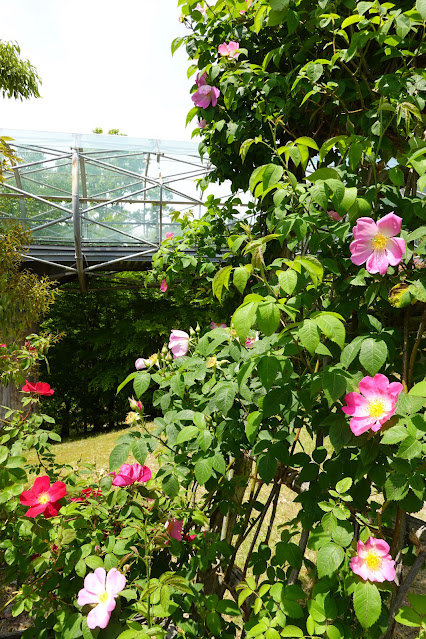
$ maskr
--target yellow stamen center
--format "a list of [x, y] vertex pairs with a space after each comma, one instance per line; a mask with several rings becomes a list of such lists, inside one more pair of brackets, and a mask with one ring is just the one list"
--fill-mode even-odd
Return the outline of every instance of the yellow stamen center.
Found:
[[383, 234], [379, 232], [372, 241], [372, 246], [374, 250], [383, 250], [387, 247], [388, 238], [383, 235]]
[[377, 418], [378, 418], [382, 417], [385, 411], [385, 406], [383, 400], [379, 399], [371, 400], [368, 404], [368, 409], [370, 417]]
[[109, 596], [107, 592], [106, 591], [99, 595], [99, 602], [102, 603], [106, 603], [108, 600]]
[[46, 491], [45, 493], [41, 493], [38, 498], [38, 502], [41, 504], [46, 504], [50, 502], [50, 498], [48, 493]]
[[367, 566], [370, 570], [375, 570], [373, 571], [380, 569], [382, 564], [382, 560], [380, 556], [377, 555], [375, 551], [370, 551], [367, 555], [364, 560]]

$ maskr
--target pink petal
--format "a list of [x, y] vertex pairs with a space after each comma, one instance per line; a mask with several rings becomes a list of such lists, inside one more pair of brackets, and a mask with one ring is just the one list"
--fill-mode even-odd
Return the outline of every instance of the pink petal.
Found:
[[184, 331], [173, 329], [171, 332], [170, 339], [175, 338], [184, 338], [189, 340], [189, 334]]
[[[99, 604], [89, 612], [87, 618], [87, 624], [90, 629], [93, 629], [97, 627], [104, 629], [108, 624], [111, 616], [110, 612], [105, 604]], [[115, 601], [114, 606], [115, 608]]]
[[125, 575], [120, 572], [115, 568], [109, 570], [106, 580], [106, 591], [112, 596], [116, 595], [124, 589], [126, 585], [126, 579]]
[[34, 517], [44, 512], [46, 508], [46, 504], [39, 504], [32, 506], [25, 514], [25, 516], [30, 517]]
[[393, 213], [389, 213], [382, 218], [377, 222], [377, 227], [382, 234], [386, 237], [392, 237], [396, 235], [400, 232], [401, 228], [402, 218], [398, 216]]
[[223, 56], [227, 56], [229, 52], [228, 49], [228, 45], [225, 43], [223, 43], [218, 46], [218, 50], [219, 54]]
[[378, 230], [376, 224], [372, 218], [362, 217], [357, 220], [357, 224], [353, 229], [353, 235], [355, 239], [370, 240], [374, 238], [377, 234]]
[[100, 567], [96, 569], [93, 573], [89, 573], [84, 580], [84, 587], [87, 591], [99, 596], [105, 591], [106, 573], [105, 569]]
[[405, 242], [404, 238], [389, 238], [386, 248], [387, 259], [392, 266], [398, 265], [401, 261], [406, 249]]
[[366, 263], [366, 268], [369, 273], [374, 274], [378, 273], [382, 275], [386, 274], [389, 265], [389, 261], [386, 256], [386, 250], [381, 250], [379, 251], [373, 251], [372, 255], [368, 259]]
[[20, 503], [23, 505], [28, 506], [32, 506], [38, 504], [38, 500], [36, 496], [33, 491], [34, 490], [26, 490], [28, 491], [23, 491], [20, 496]]
[[388, 581], [394, 581], [396, 573], [395, 568], [395, 561], [390, 558], [382, 560], [384, 561], [381, 571], [383, 578]]
[[387, 555], [390, 551], [390, 547], [388, 543], [384, 540], [370, 537], [368, 541], [371, 542], [371, 546], [374, 546], [374, 548], [377, 552], [378, 555], [383, 556]]
[[393, 398], [391, 399], [396, 402], [399, 395], [402, 392], [403, 388], [402, 384], [398, 382], [393, 382], [389, 384], [388, 391], [389, 395]]
[[45, 504], [44, 513], [44, 517], [47, 518], [57, 516], [62, 506], [58, 502], [54, 501], [56, 502], [49, 502]]
[[382, 394], [387, 395], [388, 390], [389, 386], [389, 379], [385, 375], [381, 374], [376, 374], [374, 377], [366, 376], [359, 382], [359, 390], [367, 399], [371, 398], [375, 398], [378, 394]]
[[57, 501], [64, 497], [66, 495], [67, 489], [65, 483], [61, 481], [58, 481], [53, 484], [47, 492], [48, 492], [50, 499], [52, 502]]
[[368, 404], [367, 400], [358, 393], [352, 392], [345, 396], [344, 400], [347, 402], [347, 406], [342, 407], [342, 411], [346, 414], [358, 417], [364, 417], [368, 415]]
[[368, 431], [375, 422], [375, 420], [370, 417], [353, 417], [350, 421], [350, 428], [354, 435], [358, 436]]
[[79, 591], [78, 595], [78, 599], [77, 601], [78, 605], [83, 606], [89, 604], [94, 604], [99, 602], [98, 595], [97, 595], [83, 588]]
[[205, 72], [202, 74], [199, 72], [196, 77], [196, 84], [199, 88], [200, 87], [207, 84], [207, 73]]
[[48, 476], [44, 475], [45, 476], [38, 477], [35, 479], [34, 484], [32, 490], [33, 492], [37, 497], [42, 493], [48, 492], [50, 487], [50, 480]]
[[215, 107], [217, 103], [217, 100], [220, 94], [220, 90], [219, 89], [215, 87], [211, 87], [211, 98], [212, 106]]
[[349, 249], [351, 253], [351, 260], [354, 264], [359, 266], [365, 262], [369, 258], [373, 251], [370, 240], [354, 240], [350, 245]]

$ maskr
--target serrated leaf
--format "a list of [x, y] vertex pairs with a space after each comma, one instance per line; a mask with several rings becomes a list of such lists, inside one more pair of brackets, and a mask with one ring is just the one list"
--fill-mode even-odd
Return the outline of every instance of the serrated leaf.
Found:
[[275, 457], [269, 450], [266, 454], [259, 455], [257, 467], [258, 473], [261, 478], [264, 482], [268, 484], [274, 477], [276, 473], [277, 469], [277, 461]]
[[278, 274], [278, 279], [280, 286], [287, 295], [291, 295], [293, 292], [297, 284], [297, 273], [290, 268], [284, 271], [280, 271]]
[[237, 267], [234, 272], [233, 279], [233, 284], [242, 295], [243, 293], [250, 275], [248, 271], [245, 267]]
[[361, 364], [371, 376], [374, 376], [383, 366], [386, 361], [388, 353], [387, 343], [382, 340], [377, 340], [369, 338], [363, 341], [360, 349], [359, 360]]
[[162, 480], [162, 487], [163, 491], [167, 496], [172, 498], [177, 496], [179, 492], [179, 484], [178, 480], [175, 475], [169, 475]]
[[232, 271], [232, 266], [227, 266], [220, 269], [215, 275], [213, 279], [212, 284], [213, 295], [216, 296], [219, 301], [221, 301], [224, 286], [227, 290], [229, 287], [229, 281], [230, 275]]
[[323, 278], [323, 274], [324, 270], [322, 264], [318, 259], [313, 256], [298, 256], [294, 260], [295, 264], [300, 264], [304, 269], [308, 271], [314, 285], [317, 286], [319, 282], [321, 282]]
[[130, 451], [131, 443], [123, 443], [115, 447], [111, 452], [109, 458], [109, 469], [114, 470], [118, 468], [125, 463], [128, 457]]
[[408, 433], [406, 427], [397, 423], [396, 425], [389, 429], [385, 431], [382, 437], [381, 442], [383, 444], [389, 445], [401, 442], [406, 437]]
[[218, 411], [226, 415], [232, 407], [234, 402], [235, 396], [235, 390], [234, 386], [230, 383], [224, 383], [216, 390], [215, 397], [215, 403]]
[[241, 342], [245, 343], [246, 339], [251, 328], [255, 320], [258, 303], [254, 302], [250, 302], [239, 307], [235, 312], [232, 318], [232, 323]]
[[267, 355], [262, 357], [257, 365], [257, 369], [260, 380], [267, 391], [273, 386], [277, 379], [278, 372], [280, 371], [280, 363], [278, 359], [273, 355]]
[[426, 380], [423, 381], [418, 383], [413, 386], [410, 390], [408, 394], [409, 395], [424, 397], [426, 398]]
[[330, 542], [320, 548], [317, 558], [317, 569], [319, 578], [330, 575], [337, 570], [344, 560], [344, 550], [339, 546]]
[[422, 453], [422, 443], [410, 435], [401, 443], [396, 456], [406, 459], [412, 459], [416, 457], [420, 457]]
[[256, 437], [262, 417], [262, 413], [259, 411], [255, 411], [250, 413], [247, 417], [245, 428], [246, 435], [248, 440], [252, 446], [256, 438]]
[[416, 9], [421, 16], [423, 20], [426, 20], [426, 0], [416, 0]]
[[380, 594], [376, 586], [368, 581], [362, 583], [358, 583], [355, 588], [354, 595], [354, 608], [357, 619], [364, 628], [370, 628], [378, 619], [381, 612], [381, 601]]
[[362, 344], [365, 338], [364, 336], [357, 336], [353, 341], [346, 345], [341, 354], [340, 363], [347, 369], [358, 354]]
[[299, 337], [300, 341], [306, 350], [313, 356], [319, 344], [321, 335], [320, 330], [316, 324], [315, 320], [308, 320], [303, 321], [299, 327], [298, 332]]
[[138, 372], [135, 377], [133, 382], [133, 386], [135, 394], [138, 399], [143, 395], [148, 388], [150, 384], [151, 379], [151, 375], [146, 372]]
[[327, 338], [339, 345], [341, 349], [343, 349], [345, 340], [345, 328], [342, 322], [337, 318], [333, 316], [323, 314], [325, 315], [320, 315], [315, 318], [315, 321]]
[[144, 465], [148, 452], [147, 445], [144, 439], [140, 438], [135, 441], [132, 445], [132, 453], [136, 460], [139, 464]]
[[137, 373], [138, 372], [134, 372], [130, 374], [129, 374], [123, 382], [119, 385], [117, 389], [116, 394], [118, 394], [124, 386], [136, 377]]
[[279, 326], [280, 320], [280, 310], [278, 305], [274, 302], [266, 302], [258, 305], [256, 317], [258, 326], [264, 335], [269, 336], [273, 334]]
[[200, 434], [199, 428], [195, 426], [186, 426], [179, 432], [176, 438], [176, 444], [180, 444], [189, 440], [194, 439]]
[[212, 458], [202, 458], [197, 461], [195, 465], [194, 470], [195, 477], [197, 481], [200, 485], [204, 485], [210, 478], [212, 474]]
[[408, 478], [403, 475], [399, 473], [395, 473], [389, 476], [385, 484], [385, 493], [388, 500], [398, 501], [402, 499], [407, 495], [409, 488]]
[[265, 168], [262, 178], [263, 184], [263, 191], [265, 191], [276, 184], [281, 178], [283, 174], [283, 167], [278, 165], [272, 164], [268, 164]]

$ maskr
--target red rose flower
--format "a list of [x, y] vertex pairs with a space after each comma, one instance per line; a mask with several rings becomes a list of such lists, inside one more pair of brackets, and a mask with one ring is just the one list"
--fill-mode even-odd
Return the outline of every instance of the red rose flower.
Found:
[[47, 475], [36, 478], [32, 489], [22, 492], [20, 496], [20, 503], [25, 506], [30, 506], [29, 510], [24, 514], [29, 517], [34, 517], [43, 513], [45, 518], [49, 518], [57, 515], [61, 507], [58, 500], [64, 497], [67, 491], [65, 483], [61, 481], [54, 482], [51, 487], [49, 478]]
[[26, 380], [25, 384], [22, 388], [22, 392], [31, 393], [36, 393], [43, 396], [50, 396], [54, 394], [54, 390], [53, 390], [48, 383], [38, 382], [34, 384]]

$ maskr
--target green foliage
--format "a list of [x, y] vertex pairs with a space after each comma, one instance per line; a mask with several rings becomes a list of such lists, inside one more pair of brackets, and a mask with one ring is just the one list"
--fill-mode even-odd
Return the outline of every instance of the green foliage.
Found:
[[28, 60], [25, 60], [20, 57], [20, 48], [16, 42], [8, 42], [0, 40], [0, 88], [3, 98], [11, 98], [23, 100], [32, 97], [40, 97], [38, 84], [41, 82], [35, 69]]

